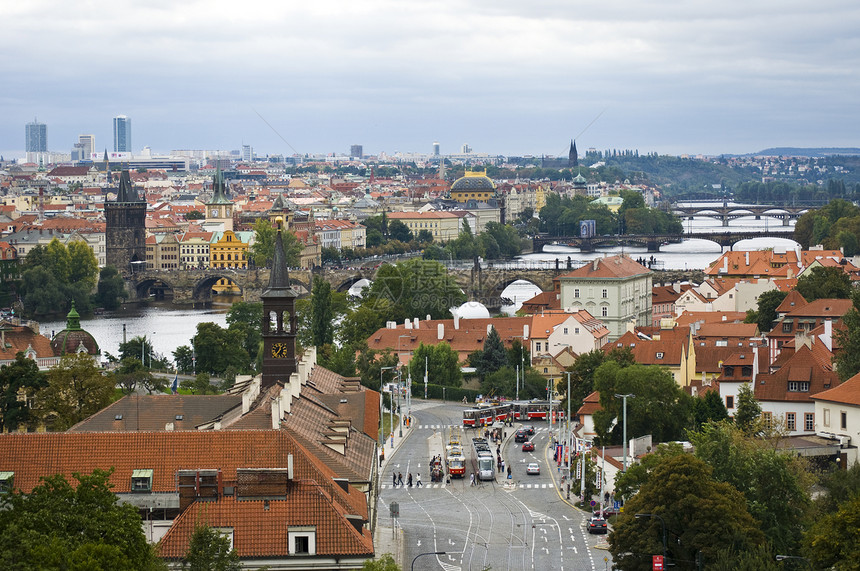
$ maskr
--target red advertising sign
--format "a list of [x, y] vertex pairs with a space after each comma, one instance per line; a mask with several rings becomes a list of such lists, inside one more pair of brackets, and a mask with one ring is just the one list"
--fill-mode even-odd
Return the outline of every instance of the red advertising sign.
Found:
[[664, 561], [662, 555], [652, 555], [652, 571], [664, 571]]

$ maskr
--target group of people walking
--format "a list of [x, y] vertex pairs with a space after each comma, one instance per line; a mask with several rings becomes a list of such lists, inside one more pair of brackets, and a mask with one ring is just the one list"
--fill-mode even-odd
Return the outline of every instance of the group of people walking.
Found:
[[[393, 480], [393, 485], [395, 488], [399, 486], [404, 486], [403, 478], [402, 473], [398, 472], [392, 472]], [[413, 478], [412, 473], [408, 473], [407, 476], [406, 487], [413, 487]], [[423, 485], [421, 479], [420, 473], [416, 474], [415, 487], [422, 487]]]

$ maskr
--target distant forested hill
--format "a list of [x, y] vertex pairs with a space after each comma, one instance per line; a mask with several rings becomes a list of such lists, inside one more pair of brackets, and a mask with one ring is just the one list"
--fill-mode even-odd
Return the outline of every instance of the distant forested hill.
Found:
[[817, 158], [837, 155], [842, 156], [860, 156], [860, 148], [807, 148], [785, 147], [776, 147], [774, 148], [769, 148], [753, 154], [742, 156], [773, 156], [804, 157]]

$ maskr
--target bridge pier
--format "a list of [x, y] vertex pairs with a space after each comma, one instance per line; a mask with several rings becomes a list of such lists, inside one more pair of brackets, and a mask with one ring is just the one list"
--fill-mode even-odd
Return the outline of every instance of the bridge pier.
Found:
[[660, 250], [660, 242], [655, 240], [650, 240], [646, 242], [647, 252], [652, 253], [661, 251]]
[[782, 226], [786, 227], [790, 226], [790, 217], [788, 216], [784, 216], [782, 219]]
[[580, 248], [581, 252], [594, 252], [594, 246], [590, 237], [582, 240], [580, 244]]
[[723, 215], [721, 219], [722, 221], [722, 227], [729, 227], [729, 220], [728, 216], [724, 215]]

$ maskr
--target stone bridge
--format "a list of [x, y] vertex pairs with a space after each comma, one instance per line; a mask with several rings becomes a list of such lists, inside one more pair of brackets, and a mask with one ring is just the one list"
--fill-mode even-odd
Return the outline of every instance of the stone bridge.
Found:
[[[269, 270], [264, 268], [246, 270], [230, 269], [156, 270], [141, 271], [126, 277], [126, 287], [131, 301], [138, 301], [154, 298], [172, 297], [175, 303], [186, 304], [204, 304], [211, 301], [213, 288], [221, 279], [228, 279], [239, 288], [243, 301], [258, 301], [269, 280]], [[545, 291], [552, 290], [554, 277], [569, 270], [562, 263], [559, 269], [523, 269], [509, 268], [504, 265], [487, 267], [450, 268], [448, 273], [470, 299], [496, 308], [504, 304], [501, 295], [505, 288], [516, 280], [530, 281]], [[353, 267], [355, 268], [319, 269], [312, 274], [309, 270], [290, 270], [291, 283], [301, 297], [310, 294], [313, 275], [319, 275], [331, 284], [334, 290], [344, 292], [357, 282], [363, 279], [374, 281], [379, 267]]]

